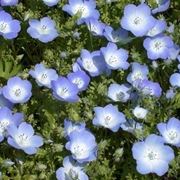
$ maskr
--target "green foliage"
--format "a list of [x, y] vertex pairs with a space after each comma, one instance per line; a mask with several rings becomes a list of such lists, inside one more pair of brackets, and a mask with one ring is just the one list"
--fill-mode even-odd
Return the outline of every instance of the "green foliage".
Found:
[[[114, 133], [102, 128], [95, 128], [92, 124], [94, 106], [103, 106], [110, 102], [107, 97], [107, 90], [110, 84], [114, 82], [121, 83], [125, 82], [127, 74], [125, 71], [113, 72], [111, 76], [104, 76], [92, 78], [88, 90], [80, 95], [81, 99], [79, 103], [73, 104], [63, 103], [54, 99], [50, 91], [46, 89], [38, 87], [34, 81], [28, 74], [28, 70], [41, 61], [49, 67], [55, 68], [60, 75], [67, 75], [71, 70], [72, 64], [80, 54], [81, 49], [85, 48], [92, 51], [98, 50], [108, 42], [103, 38], [91, 37], [85, 25], [77, 26], [75, 22], [77, 17], [69, 17], [61, 8], [67, 1], [63, 0], [54, 8], [50, 8], [46, 6], [39, 0], [24, 0], [16, 7], [6, 8], [13, 16], [21, 21], [22, 30], [18, 38], [13, 41], [7, 41], [1, 38], [0, 41], [0, 84], [5, 85], [7, 79], [17, 74], [32, 81], [33, 85], [33, 96], [29, 102], [25, 105], [18, 105], [15, 110], [25, 114], [25, 120], [31, 123], [37, 132], [43, 136], [45, 143], [36, 155], [30, 156], [23, 153], [8, 146], [6, 142], [0, 143], [0, 166], [3, 176], [3, 180], [7, 180], [11, 179], [16, 180], [51, 180], [55, 179], [55, 172], [62, 164], [63, 158], [69, 154], [64, 147], [66, 141], [63, 136], [63, 124], [65, 117], [77, 122], [85, 121], [88, 127], [96, 136], [99, 148], [97, 161], [91, 163], [85, 168], [90, 180], [137, 180], [178, 179], [180, 170], [180, 155], [177, 148], [175, 149], [176, 157], [172, 163], [169, 172], [164, 177], [160, 178], [153, 174], [145, 176], [138, 174], [135, 168], [136, 164], [132, 157], [131, 150], [132, 144], [151, 133], [157, 133], [156, 124], [160, 122], [164, 122], [170, 117], [180, 115], [180, 92], [171, 100], [167, 101], [165, 98], [157, 99], [142, 97], [138, 103], [149, 110], [148, 117], [144, 123], [145, 129], [143, 133], [138, 132], [134, 135], [121, 131]], [[158, 62], [158, 67], [153, 70], [152, 63], [147, 58], [145, 51], [143, 51], [142, 40], [136, 39], [130, 39], [131, 43], [125, 42], [120, 43], [119, 46], [129, 50], [130, 57], [129, 62], [134, 61], [148, 64], [150, 69], [150, 79], [159, 82], [165, 92], [169, 87], [169, 77], [176, 68], [177, 63], [166, 64], [162, 61]], [[31, 38], [26, 32], [28, 25], [28, 20], [32, 18], [40, 18], [45, 16], [50, 16], [56, 23], [60, 36], [55, 41], [45, 44]], [[101, 20], [115, 28], [119, 26], [119, 21], [122, 16], [124, 6], [129, 3], [134, 3], [138, 4], [139, 0], [119, 0], [110, 4], [106, 4], [104, 0], [97, 0], [97, 6], [101, 14]], [[170, 9], [162, 16], [168, 21], [166, 22], [175, 24], [175, 31], [172, 37], [176, 43], [180, 44], [180, 25], [179, 21], [180, 17], [179, 13], [180, 5], [179, 0], [173, 0]], [[132, 110], [137, 102], [123, 103], [116, 104], [120, 111], [124, 112], [128, 118], [133, 118]], [[15, 164], [11, 166], [4, 166], [4, 160], [11, 159]], [[80, 33], [80, 38], [74, 38], [73, 35], [76, 31]], [[67, 55], [64, 59], [59, 55], [64, 51]], [[153, 8], [154, 1], [148, 1]]]

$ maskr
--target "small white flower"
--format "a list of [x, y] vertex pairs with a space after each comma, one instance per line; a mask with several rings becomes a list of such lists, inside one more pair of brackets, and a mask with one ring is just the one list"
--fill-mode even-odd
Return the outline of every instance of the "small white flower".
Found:
[[139, 106], [135, 107], [133, 110], [133, 114], [136, 118], [141, 119], [145, 119], [148, 112], [149, 111]]

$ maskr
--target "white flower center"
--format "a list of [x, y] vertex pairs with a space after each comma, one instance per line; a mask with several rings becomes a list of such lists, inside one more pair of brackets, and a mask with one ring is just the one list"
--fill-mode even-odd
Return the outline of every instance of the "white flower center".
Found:
[[69, 89], [66, 87], [62, 87], [58, 89], [57, 94], [61, 97], [68, 97], [69, 95]]
[[108, 125], [111, 124], [112, 120], [113, 120], [111, 116], [109, 115], [108, 115], [104, 118], [104, 122], [106, 126], [110, 126]]
[[174, 130], [172, 130], [168, 132], [168, 136], [172, 142], [174, 140], [178, 137], [178, 133]]
[[115, 55], [111, 55], [109, 59], [108, 60], [109, 64], [116, 64], [119, 60], [119, 58]]
[[83, 86], [83, 82], [81, 78], [75, 78], [73, 81], [73, 83], [77, 85], [79, 89], [80, 88]]
[[134, 81], [138, 79], [142, 79], [142, 73], [140, 71], [136, 71], [138, 72], [133, 73], [132, 78], [133, 82]]
[[92, 60], [87, 59], [86, 58], [83, 62], [84, 67], [87, 71], [92, 72], [96, 72], [97, 69]]
[[148, 149], [147, 152], [146, 157], [149, 161], [158, 160], [159, 158], [159, 157], [158, 153], [152, 150], [153, 149]]
[[163, 50], [165, 46], [165, 44], [161, 41], [157, 40], [153, 42], [152, 47], [153, 51], [159, 52]]
[[138, 25], [137, 26], [141, 24], [143, 22], [142, 18], [138, 17], [135, 17], [133, 20], [134, 25]]
[[19, 134], [15, 139], [19, 146], [26, 147], [28, 147], [30, 142], [29, 141], [29, 136], [25, 135], [27, 134], [21, 133], [23, 134]]
[[82, 4], [83, 5], [79, 5], [75, 6], [74, 10], [75, 14], [79, 12], [81, 13], [81, 17], [84, 18], [89, 16], [89, 11], [88, 7]]
[[0, 32], [5, 33], [9, 32], [9, 24], [5, 22], [0, 22]]
[[85, 145], [81, 144], [82, 145], [77, 144], [75, 145], [74, 146], [72, 152], [76, 157], [81, 158], [86, 157], [87, 151], [87, 149]]
[[120, 93], [119, 91], [116, 95], [117, 100], [122, 100], [124, 98], [125, 94], [125, 93], [120, 91]]
[[14, 90], [14, 95], [17, 97], [21, 96], [21, 89], [19, 88]]
[[38, 28], [38, 32], [41, 34], [45, 34], [43, 35], [48, 34], [49, 34], [49, 29], [46, 25], [42, 25]]

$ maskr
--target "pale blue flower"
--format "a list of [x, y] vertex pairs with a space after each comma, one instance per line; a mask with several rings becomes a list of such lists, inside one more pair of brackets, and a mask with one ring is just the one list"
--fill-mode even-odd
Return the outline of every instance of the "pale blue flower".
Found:
[[33, 78], [35, 78], [36, 81], [39, 86], [44, 86], [50, 88], [51, 88], [51, 83], [53, 80], [57, 80], [58, 79], [58, 75], [56, 71], [53, 69], [47, 68], [42, 64], [36, 64], [34, 68], [34, 70], [30, 70], [29, 73]]
[[145, 4], [141, 4], [137, 6], [136, 6], [133, 4], [129, 4], [125, 7], [124, 11], [124, 15], [121, 20], [121, 24], [122, 28], [123, 28], [131, 32], [136, 36], [138, 37], [146, 35], [149, 30], [152, 29], [155, 24], [156, 20], [151, 14], [151, 10], [149, 6]]
[[19, 77], [15, 76], [16, 77], [11, 77], [8, 81], [6, 86], [4, 86], [2, 92], [4, 97], [10, 101], [11, 102], [15, 104], [16, 103], [24, 103], [28, 101], [32, 95], [31, 89], [32, 91], [32, 86], [30, 82], [27, 80], [23, 80]]
[[100, 126], [102, 126], [109, 129], [114, 132], [117, 132], [119, 129], [121, 124], [125, 122], [126, 122], [125, 116], [121, 111], [120, 113], [117, 107], [112, 105], [113, 104], [110, 104], [104, 107], [96, 107], [94, 108], [95, 116], [93, 120], [93, 125]]
[[154, 134], [150, 134], [145, 140], [146, 141], [138, 142], [134, 143], [134, 144], [132, 148], [133, 157], [136, 161], [137, 165], [136, 170], [141, 174], [145, 174], [154, 173], [160, 176], [164, 175], [168, 170], [169, 166], [168, 165], [174, 158], [174, 152], [172, 148], [168, 146], [164, 145], [164, 141], [163, 138]]
[[66, 149], [72, 152], [72, 157], [80, 163], [89, 162], [95, 160], [97, 156], [97, 144], [95, 138], [93, 134], [87, 130], [84, 130], [80, 131], [73, 131], [69, 136], [69, 140], [66, 144]]
[[121, 69], [125, 70], [128, 69], [129, 65], [128, 61], [127, 63], [128, 55], [128, 51], [124, 49], [120, 48], [119, 50], [117, 46], [115, 43], [108, 43], [107, 47], [103, 47], [99, 50], [101, 51], [103, 55], [108, 68], [114, 70], [118, 69], [123, 70]]
[[175, 146], [180, 147], [180, 120], [174, 117], [173, 117], [169, 119], [167, 123], [159, 123], [157, 126], [158, 129], [160, 133], [163, 137], [166, 143], [171, 144]]
[[12, 125], [8, 127], [8, 133], [10, 136], [8, 138], [8, 144], [14, 147], [14, 148], [23, 150], [26, 153], [30, 155], [36, 153], [39, 147], [43, 145], [43, 141], [42, 137], [38, 136], [39, 135], [34, 135], [34, 131], [32, 126], [29, 124], [24, 122], [20, 124], [18, 128], [16, 126]]
[[57, 180], [71, 180], [75, 179], [80, 180], [87, 180], [89, 179], [87, 175], [83, 172], [83, 164], [81, 164], [77, 162], [70, 156], [66, 156], [63, 161], [63, 167], [60, 167], [56, 172], [56, 176]]
[[120, 101], [121, 102], [126, 102], [130, 99], [130, 95], [131, 87], [128, 87], [128, 86], [124, 84], [120, 85], [121, 84], [116, 84], [114, 83], [113, 85], [112, 83], [108, 89], [108, 97], [114, 101], [116, 102]]

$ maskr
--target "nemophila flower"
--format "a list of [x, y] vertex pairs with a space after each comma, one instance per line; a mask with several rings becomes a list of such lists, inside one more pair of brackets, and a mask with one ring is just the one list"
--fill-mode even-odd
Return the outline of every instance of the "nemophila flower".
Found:
[[125, 30], [121, 28], [119, 28], [115, 30], [110, 26], [106, 26], [104, 29], [104, 35], [108, 41], [115, 43], [118, 42], [126, 40], [128, 37], [128, 31]]
[[54, 21], [48, 17], [45, 17], [39, 20], [34, 19], [30, 20], [29, 21], [29, 25], [30, 25], [28, 29], [27, 30], [28, 33], [32, 38], [37, 39], [42, 42], [45, 43], [47, 43], [53, 41], [58, 35], [58, 34], [57, 30], [55, 26], [56, 26]]
[[171, 38], [167, 36], [161, 34], [161, 35], [156, 36], [151, 38], [146, 38], [144, 41], [143, 45], [144, 47], [147, 51], [148, 58], [152, 60], [155, 60], [160, 58], [165, 60], [166, 59], [169, 57], [169, 48], [171, 48], [175, 45], [174, 44]]
[[77, 59], [77, 63], [85, 70], [91, 75], [89, 76], [95, 77], [93, 76], [98, 76], [108, 71], [107, 70], [107, 69], [105, 61], [103, 56], [102, 55], [100, 51], [95, 51], [91, 53], [88, 50], [84, 49], [82, 51], [81, 49], [81, 54], [80, 58]]
[[116, 102], [120, 101], [121, 102], [127, 102], [129, 100], [130, 96], [131, 87], [128, 87], [128, 86], [124, 84], [120, 85], [121, 84], [116, 84], [114, 83], [113, 85], [112, 83], [108, 89], [108, 97], [114, 101]]
[[2, 88], [0, 88], [0, 109], [3, 107], [8, 107], [10, 110], [13, 106], [13, 104], [7, 99], [3, 96], [2, 92]]
[[156, 97], [160, 97], [162, 93], [162, 89], [159, 84], [160, 83], [150, 81], [148, 80], [143, 80], [138, 83], [137, 84], [137, 89], [141, 91], [143, 93], [141, 94], [154, 96]]
[[139, 106], [136, 106], [133, 110], [133, 114], [136, 118], [141, 119], [145, 119], [147, 115], [148, 111], [148, 110]]
[[175, 73], [170, 76], [170, 80], [169, 80], [171, 85], [174, 87], [180, 87], [180, 73]]
[[61, 101], [72, 102], [77, 102], [79, 100], [78, 93], [79, 91], [76, 85], [74, 84], [66, 78], [64, 77], [59, 77], [59, 78], [51, 83], [53, 92], [53, 96], [57, 99]]
[[21, 122], [22, 120], [23, 122], [24, 117], [22, 113], [14, 113], [9, 109], [6, 107], [2, 107], [0, 110], [0, 142], [3, 141], [5, 136], [7, 136], [7, 128], [12, 125], [18, 126]]
[[19, 32], [20, 32], [21, 28], [20, 23], [18, 20], [13, 19], [11, 15], [6, 12], [2, 10], [1, 12], [0, 10], [0, 35], [1, 35], [6, 39], [13, 39], [17, 37]]
[[174, 153], [173, 149], [168, 146], [164, 145], [164, 141], [162, 137], [152, 134], [145, 139], [145, 141], [134, 143], [133, 147], [132, 148], [133, 158], [136, 160], [137, 166], [136, 168], [139, 173], [142, 174], [156, 173], [159, 176], [161, 176], [165, 174], [168, 170], [168, 165], [174, 158]]
[[159, 34], [164, 32], [167, 28], [167, 24], [165, 20], [156, 20], [156, 22], [152, 29], [149, 30], [147, 34], [147, 36], [153, 37]]
[[115, 70], [117, 69], [121, 69], [125, 70], [128, 69], [129, 65], [128, 61], [127, 63], [128, 55], [128, 51], [124, 49], [120, 48], [119, 50], [117, 46], [115, 43], [108, 43], [107, 47], [103, 47], [100, 49], [103, 55], [108, 68], [111, 69]]
[[11, 102], [15, 104], [16, 103], [24, 103], [28, 101], [32, 95], [31, 89], [32, 91], [32, 86], [30, 82], [27, 80], [23, 80], [19, 77], [15, 76], [15, 77], [10, 78], [7, 83], [7, 85], [3, 87], [3, 91], [2, 91], [5, 98], [9, 100]]
[[157, 126], [158, 129], [160, 133], [163, 137], [166, 143], [171, 144], [175, 146], [180, 147], [180, 120], [174, 117], [172, 117], [172, 119], [171, 117], [167, 123], [159, 123]]
[[57, 72], [53, 69], [47, 68], [42, 64], [36, 64], [34, 70], [30, 70], [29, 73], [32, 77], [36, 79], [37, 84], [40, 86], [44, 86], [46, 87], [51, 88], [51, 83], [53, 80], [57, 80], [58, 78], [58, 76]]
[[96, 2], [93, 0], [69, 0], [69, 4], [68, 4], [64, 6], [63, 7], [63, 11], [65, 11], [72, 16], [77, 15], [75, 14], [79, 13], [80, 17], [77, 22], [79, 24], [81, 24], [86, 20], [84, 19], [91, 18], [99, 19], [100, 14], [99, 14], [98, 10], [94, 9], [96, 8]]
[[148, 79], [147, 74], [148, 76], [149, 71], [147, 66], [146, 65], [142, 65], [136, 62], [134, 62], [131, 64], [132, 70], [130, 74], [129, 72], [129, 75], [127, 77], [127, 81], [133, 85], [136, 81], [137, 80], [139, 80]]
[[149, 6], [145, 4], [141, 4], [137, 6], [133, 5], [134, 4], [130, 4], [126, 6], [124, 10], [124, 15], [121, 20], [121, 24], [122, 28], [123, 28], [129, 31], [135, 35], [137, 37], [146, 35], [149, 30], [152, 29], [155, 24], [156, 20], [151, 14], [151, 10]]
[[178, 58], [180, 51], [180, 47], [178, 45], [174, 44], [174, 46], [170, 48], [169, 49], [169, 54], [168, 59], [170, 60], [174, 60], [178, 59]]
[[18, 0], [0, 0], [0, 5], [3, 6], [13, 6], [18, 4]]
[[83, 71], [80, 70], [72, 73], [69, 73], [68, 76], [67, 76], [70, 81], [77, 86], [79, 91], [83, 91], [86, 90], [90, 82], [90, 77]]
[[156, 0], [156, 1], [158, 5], [158, 7], [152, 10], [152, 13], [155, 14], [159, 12], [164, 12], [165, 11], [169, 8], [170, 4], [170, 0]]
[[82, 130], [84, 131], [73, 131], [69, 136], [69, 140], [66, 144], [66, 149], [71, 151], [72, 155], [72, 157], [80, 163], [82, 163], [92, 161], [96, 159], [97, 153], [97, 144], [94, 135], [90, 132], [86, 130]]
[[174, 89], [170, 88], [172, 89], [167, 90], [166, 94], [166, 98], [169, 99], [175, 98], [173, 97], [176, 95], [176, 91], [175, 93]]
[[139, 123], [132, 119], [128, 120], [124, 123], [120, 125], [122, 126], [119, 127], [123, 128], [121, 129], [128, 132], [134, 134], [138, 131], [142, 131], [143, 129], [143, 124]]
[[57, 180], [67, 180], [74, 179], [83, 180], [87, 180], [89, 179], [87, 175], [83, 172], [83, 164], [81, 164], [77, 162], [70, 156], [66, 156], [63, 161], [63, 167], [60, 167], [56, 172], [56, 176]]
[[64, 122], [64, 134], [67, 139], [68, 139], [70, 134], [75, 131], [80, 131], [85, 130], [85, 128], [86, 124], [84, 123], [74, 123], [71, 121], [67, 119], [65, 119]]
[[89, 31], [92, 32], [93, 35], [96, 36], [102, 36], [104, 31], [105, 25], [105, 24], [96, 19], [92, 18], [89, 18], [85, 20], [85, 22], [87, 26]]
[[95, 116], [93, 120], [93, 124], [97, 126], [102, 126], [109, 129], [114, 132], [117, 132], [119, 129], [121, 124], [125, 122], [126, 122], [125, 115], [119, 111], [117, 107], [112, 105], [113, 104], [110, 104], [104, 107], [96, 107], [94, 108]]
[[43, 0], [43, 1], [46, 5], [50, 7], [54, 6], [58, 4], [59, 0]]
[[38, 136], [39, 135], [34, 135], [34, 131], [33, 127], [30, 124], [23, 122], [18, 126], [20, 127], [17, 127], [13, 125], [8, 127], [8, 135], [9, 133], [10, 137], [8, 137], [8, 144], [14, 147], [14, 148], [23, 150], [26, 153], [30, 155], [36, 153], [39, 147], [43, 145], [43, 141], [42, 137]]

